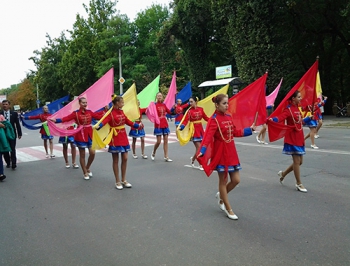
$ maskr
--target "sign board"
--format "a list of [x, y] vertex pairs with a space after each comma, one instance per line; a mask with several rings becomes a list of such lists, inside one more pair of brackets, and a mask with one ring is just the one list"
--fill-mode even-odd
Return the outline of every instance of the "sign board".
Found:
[[231, 65], [227, 65], [227, 66], [216, 67], [216, 79], [231, 78], [232, 76], [232, 67]]
[[20, 110], [20, 105], [14, 105], [14, 110], [16, 111]]
[[121, 78], [118, 80], [122, 85], [125, 81], [125, 79], [123, 77], [119, 77]]
[[8, 99], [7, 98], [7, 96], [5, 95], [0, 95], [0, 103], [4, 100]]

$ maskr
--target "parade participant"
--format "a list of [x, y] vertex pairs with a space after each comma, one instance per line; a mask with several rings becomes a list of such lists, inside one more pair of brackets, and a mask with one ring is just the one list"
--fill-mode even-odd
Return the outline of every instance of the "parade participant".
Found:
[[[63, 150], [62, 151], [66, 166], [65, 166], [67, 169], [71, 167], [69, 162], [68, 155], [68, 145], [70, 145], [71, 150], [72, 162], [72, 166], [74, 169], [78, 169], [80, 165], [76, 164], [76, 147], [74, 139], [74, 136], [70, 136], [64, 137], [64, 136], [59, 138], [59, 144], [60, 142], [63, 146]], [[71, 127], [66, 128], [69, 130], [70, 128]], [[73, 126], [72, 127], [73, 129]]]
[[151, 158], [154, 162], [155, 158], [156, 151], [160, 145], [161, 141], [161, 137], [163, 136], [164, 161], [168, 162], [172, 162], [172, 161], [168, 156], [168, 135], [170, 134], [170, 130], [167, 121], [166, 117], [166, 113], [171, 114], [171, 112], [166, 106], [163, 102], [163, 94], [159, 91], [156, 96], [156, 104], [155, 102], [158, 118], [159, 116], [159, 124], [154, 123], [154, 135], [156, 136], [157, 140], [154, 146], [153, 153], [152, 151]]
[[300, 167], [303, 161], [303, 156], [305, 153], [305, 143], [303, 129], [303, 124], [308, 122], [312, 119], [309, 117], [302, 119], [302, 115], [298, 107], [301, 100], [301, 94], [299, 91], [295, 91], [288, 100], [289, 100], [289, 104], [283, 111], [279, 116], [268, 119], [275, 122], [279, 122], [286, 121], [287, 125], [293, 127], [293, 129], [287, 132], [284, 138], [284, 143], [283, 154], [292, 155], [293, 163], [283, 171], [279, 171], [278, 174], [281, 183], [288, 174], [293, 171], [296, 181], [296, 189], [301, 192], [307, 192], [307, 189], [303, 185], [301, 181], [300, 174]]
[[[47, 135], [46, 131], [45, 131], [43, 126], [41, 126], [40, 133], [44, 143], [44, 147], [46, 154], [46, 158], [54, 158], [55, 156], [53, 153], [53, 136], [51, 135]], [[32, 116], [28, 116], [24, 115], [23, 118], [25, 120], [34, 120], [38, 119], [43, 123], [47, 121], [48, 117], [49, 117], [53, 114], [49, 113], [48, 105], [46, 105], [42, 107], [43, 113], [38, 115]], [[49, 143], [50, 155], [48, 152], [48, 146], [47, 141], [49, 141]]]
[[310, 136], [311, 144], [311, 148], [315, 149], [319, 149], [319, 147], [315, 145], [315, 140], [317, 133], [318, 122], [320, 115], [322, 116], [320, 111], [320, 107], [324, 105], [325, 103], [324, 101], [320, 102], [319, 98], [318, 101], [318, 102], [314, 104], [314, 107], [311, 106], [313, 105], [309, 105], [307, 106], [302, 108], [303, 111], [310, 112], [313, 117], [310, 121], [305, 124], [310, 128], [310, 132], [305, 136], [305, 140], [309, 138]]
[[[7, 153], [12, 150], [9, 142], [9, 140], [15, 139], [15, 134], [12, 127], [11, 123], [5, 119], [3, 115], [0, 115], [0, 155], [1, 157], [3, 153]], [[2, 161], [0, 164], [0, 182], [6, 179], [6, 175], [4, 173], [4, 169]]]
[[[269, 143], [265, 141], [266, 131], [267, 131], [267, 127], [266, 123], [262, 125], [262, 128], [256, 138], [256, 139], [258, 143], [267, 145]], [[267, 109], [267, 116], [268, 116], [273, 112], [271, 112], [273, 109], [274, 105], [271, 105], [266, 107]]]
[[318, 105], [319, 108], [316, 108], [315, 113], [316, 111], [317, 122], [316, 133], [315, 137], [316, 139], [320, 137], [319, 136], [318, 132], [322, 126], [323, 124], [323, 107], [325, 104], [327, 100], [327, 97], [324, 97], [321, 103], [321, 100], [320, 103]]
[[6, 163], [6, 168], [10, 168], [12, 163], [12, 168], [14, 171], [17, 167], [16, 146], [16, 138], [21, 139], [22, 135], [22, 132], [19, 120], [18, 113], [10, 110], [10, 101], [8, 100], [3, 100], [2, 103], [2, 111], [0, 111], [0, 114], [3, 115], [6, 120], [10, 122], [14, 131], [15, 137], [14, 139], [10, 139], [8, 140], [10, 144], [11, 149], [10, 152], [6, 152], [2, 154]]
[[[189, 100], [190, 105], [190, 109], [187, 112], [185, 117], [183, 121], [179, 126], [180, 126], [180, 130], [183, 130], [184, 128], [188, 123], [188, 122], [192, 123], [193, 127], [194, 127], [193, 134], [191, 137], [191, 139], [195, 147], [195, 151], [194, 155], [190, 158], [191, 162], [191, 166], [194, 167], [194, 162], [196, 159], [196, 154], [197, 154], [203, 138], [204, 132], [204, 130], [202, 124], [202, 119], [203, 119], [208, 122], [209, 118], [205, 113], [202, 107], [198, 107], [197, 105], [198, 101], [198, 97], [191, 97]], [[203, 170], [203, 169], [200, 165], [199, 169]]]
[[[61, 118], [53, 119], [48, 118], [53, 122], [57, 123], [73, 121], [79, 126], [83, 127], [81, 131], [77, 133], [74, 137], [75, 139], [75, 143], [79, 150], [80, 161], [80, 165], [84, 174], [83, 178], [88, 181], [93, 175], [90, 169], [95, 157], [95, 150], [91, 149], [92, 143], [92, 126], [91, 128], [92, 119], [99, 119], [104, 115], [104, 111], [95, 112], [95, 113], [87, 109], [87, 102], [86, 98], [82, 97], [79, 100], [80, 109], [76, 111], [74, 111], [69, 115], [60, 119]], [[88, 149], [89, 155], [87, 164], [85, 158], [85, 151], [86, 147]]]
[[[124, 113], [122, 109], [124, 105], [124, 101], [122, 97], [116, 95], [112, 95], [113, 108], [110, 114], [99, 124], [100, 129], [104, 125], [109, 124], [111, 128], [109, 134], [112, 134], [110, 143], [109, 144], [108, 152], [112, 153], [113, 169], [116, 181], [115, 186], [118, 190], [123, 189], [123, 187], [130, 188], [133, 186], [126, 180], [126, 171], [127, 167], [128, 151], [130, 151], [130, 147], [127, 135], [125, 129], [125, 124], [131, 127], [136, 128], [144, 126], [141, 121], [138, 123], [134, 123], [127, 118]], [[121, 155], [121, 173], [122, 179], [120, 182], [119, 173], [119, 152]]]
[[[147, 159], [148, 158], [144, 151], [145, 145], [145, 133], [144, 128], [142, 122], [142, 114], [144, 114], [146, 112], [147, 108], [141, 108], [139, 107], [139, 109], [140, 117], [134, 121], [136, 123], [141, 125], [141, 126], [137, 128], [131, 127], [129, 134], [130, 137], [132, 137], [132, 146], [133, 158], [135, 159], [139, 158], [138, 157], [136, 153], [136, 144], [137, 138], [140, 138], [141, 142], [141, 155], [143, 159]], [[140, 107], [140, 102], [138, 99], [138, 107], [139, 105]]]
[[[197, 160], [201, 163], [208, 177], [215, 169], [218, 173], [219, 181], [219, 191], [216, 195], [220, 209], [226, 212], [227, 217], [234, 220], [238, 219], [237, 215], [233, 212], [228, 199], [228, 193], [238, 185], [240, 181], [240, 176], [239, 171], [241, 168], [233, 137], [238, 137], [249, 136], [255, 128], [254, 124], [250, 127], [242, 129], [237, 129], [235, 126], [231, 115], [227, 113], [228, 107], [228, 96], [224, 94], [219, 94], [211, 100], [215, 103], [216, 110], [209, 120], [205, 132], [200, 151], [197, 156]], [[230, 176], [230, 180], [228, 183], [228, 174]]]
[[181, 99], [177, 99], [177, 102], [171, 110], [172, 113], [175, 113], [175, 126], [178, 127], [184, 115], [184, 109], [188, 107], [189, 105], [189, 103], [183, 104], [182, 106], [182, 101]]

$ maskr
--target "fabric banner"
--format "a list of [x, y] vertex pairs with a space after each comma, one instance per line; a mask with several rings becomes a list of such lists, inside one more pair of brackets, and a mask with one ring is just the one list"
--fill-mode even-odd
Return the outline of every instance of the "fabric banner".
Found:
[[255, 120], [255, 126], [261, 125], [266, 123], [266, 109], [265, 86], [268, 73], [265, 73], [264, 75], [246, 87], [238, 93], [233, 96], [229, 99], [229, 106], [228, 111], [232, 116], [235, 125], [237, 129], [241, 129], [246, 128], [251, 126]]
[[[69, 101], [69, 95], [66, 96], [61, 98], [52, 102], [53, 103], [47, 104], [50, 113], [53, 114], [55, 113], [62, 108], [65, 104], [65, 103]], [[24, 120], [21, 116], [21, 121], [23, 126], [28, 129], [33, 130], [41, 129], [42, 123], [39, 119], [31, 120]], [[42, 107], [41, 107], [27, 113], [24, 115], [29, 116], [35, 116], [43, 113]]]
[[[270, 117], [274, 117], [280, 115], [289, 104], [290, 104], [289, 99], [297, 89], [301, 93], [302, 99], [300, 105], [301, 106], [313, 105], [316, 99], [316, 78], [318, 70], [318, 59], [310, 68], [296, 84], [288, 93], [284, 98], [279, 105], [271, 115]], [[275, 141], [285, 136], [286, 132], [289, 130], [294, 130], [286, 125], [284, 125], [284, 121], [277, 123], [272, 121], [268, 121], [269, 130], [268, 131], [270, 143], [271, 142]], [[283, 129], [282, 131], [281, 126]], [[278, 132], [281, 131], [281, 133]]]
[[316, 94], [319, 99], [322, 100], [322, 88], [321, 84], [319, 71], [317, 72], [316, 81]]
[[123, 109], [124, 113], [129, 119], [133, 121], [134, 120], [139, 119], [140, 115], [138, 103], [135, 82], [123, 95], [124, 105], [122, 109]]
[[184, 88], [176, 95], [176, 99], [181, 99], [183, 104], [185, 102], [192, 96], [192, 86], [191, 82], [188, 82]]
[[166, 105], [169, 110], [175, 105], [175, 98], [177, 90], [176, 79], [176, 72], [174, 71], [172, 78], [171, 84], [166, 97], [164, 100], [164, 104]]
[[146, 114], [148, 118], [152, 123], [159, 124], [160, 122], [158, 114], [155, 103], [153, 101], [151, 102], [150, 103], [148, 107], [147, 106]]
[[274, 103], [280, 89], [283, 79], [283, 77], [280, 82], [273, 92], [270, 95], [266, 96], [266, 107], [274, 105]]
[[[215, 105], [212, 101], [212, 98], [220, 94], [227, 94], [228, 88], [229, 88], [229, 84], [227, 84], [227, 85], [218, 90], [202, 100], [198, 101], [197, 106], [202, 107], [205, 113], [210, 118], [215, 111]], [[204, 121], [203, 119], [202, 121]]]
[[189, 110], [192, 108], [190, 107], [185, 113], [179, 125], [176, 129], [176, 134], [180, 144], [182, 146], [186, 145], [190, 140], [192, 137], [194, 133], [194, 127], [193, 122], [191, 122], [187, 123], [187, 124], [182, 131], [181, 131], [179, 126], [183, 124], [183, 122], [185, 119]]
[[150, 102], [155, 100], [156, 95], [159, 91], [159, 87], [160, 75], [158, 75], [155, 79], [140, 92], [137, 96], [137, 97], [140, 102], [140, 106], [141, 108], [145, 108], [149, 106]]
[[[108, 72], [97, 81], [90, 87], [76, 98], [57, 112], [50, 117], [55, 119], [64, 117], [79, 109], [79, 98], [83, 97], [87, 99], [88, 105], [88, 109], [94, 112], [109, 104], [111, 101], [111, 97], [114, 92], [114, 71], [112, 67]], [[56, 124], [51, 121], [48, 121], [48, 125], [50, 130], [51, 135], [56, 136], [67, 136], [74, 135], [82, 129], [82, 126], [80, 125], [75, 129], [66, 129], [72, 125], [72, 121], [65, 123], [60, 123]]]

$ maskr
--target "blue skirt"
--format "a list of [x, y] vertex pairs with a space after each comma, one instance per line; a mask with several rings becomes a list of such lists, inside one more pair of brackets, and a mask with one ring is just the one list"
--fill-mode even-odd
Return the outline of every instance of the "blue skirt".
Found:
[[[230, 166], [228, 166], [228, 172], [232, 172], [241, 170], [242, 169], [239, 163], [238, 165]], [[217, 165], [216, 169], [218, 173], [219, 172], [225, 172], [225, 166], [221, 165]]]
[[143, 128], [141, 129], [131, 129], [129, 133], [129, 136], [134, 138], [138, 138], [145, 137], [145, 132]]
[[109, 146], [108, 151], [110, 153], [124, 153], [130, 151], [130, 145], [126, 145], [128, 146]]
[[191, 138], [191, 141], [194, 142], [199, 142], [203, 140], [203, 138], [201, 137], [195, 137]]
[[305, 124], [307, 127], [312, 128], [317, 127], [317, 121], [315, 120], [310, 120], [309, 122]]
[[54, 138], [52, 135], [48, 136], [45, 134], [46, 135], [42, 134], [41, 133], [41, 138], [44, 140], [50, 140]]
[[168, 135], [170, 134], [170, 130], [168, 126], [167, 128], [155, 128], [154, 131], [154, 135], [158, 136], [163, 135]]
[[72, 136], [68, 136], [66, 137], [60, 137], [58, 142], [62, 144], [74, 143], [75, 141], [74, 142], [74, 137]]
[[305, 155], [305, 146], [299, 146], [293, 145], [286, 143], [285, 142], [284, 147], [282, 152], [283, 154], [292, 155]]
[[91, 148], [92, 146], [92, 139], [91, 141], [90, 136], [87, 142], [86, 142], [75, 141], [75, 143], [77, 147], [82, 149], [87, 148]]

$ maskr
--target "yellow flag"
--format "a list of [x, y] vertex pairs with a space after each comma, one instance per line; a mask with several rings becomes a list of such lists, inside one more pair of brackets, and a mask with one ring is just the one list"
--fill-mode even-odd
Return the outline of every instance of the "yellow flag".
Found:
[[213, 97], [218, 95], [219, 94], [227, 94], [228, 88], [229, 88], [229, 84], [227, 84], [227, 85], [215, 92], [210, 95], [197, 103], [197, 106], [202, 107], [205, 113], [208, 117], [212, 116], [212, 115], [215, 111], [215, 106], [212, 100]]
[[176, 130], [176, 134], [178, 139], [181, 146], [185, 145], [189, 142], [193, 135], [194, 131], [194, 127], [192, 122], [189, 122], [181, 132], [180, 128], [180, 124], [181, 126], [188, 112], [191, 108], [191, 106], [186, 112], [183, 117], [179, 125]]
[[322, 89], [321, 84], [319, 71], [317, 72], [316, 81], [316, 94], [319, 99], [320, 97], [322, 101]]
[[135, 82], [122, 96], [124, 101], [124, 105], [122, 109], [123, 109], [125, 116], [131, 120], [135, 120], [139, 118], [140, 116], [139, 108], [138, 103]]

